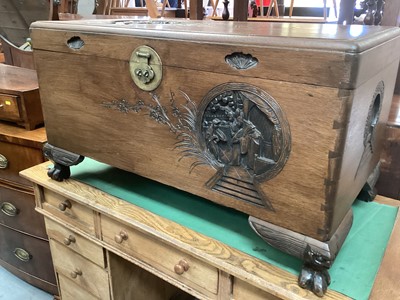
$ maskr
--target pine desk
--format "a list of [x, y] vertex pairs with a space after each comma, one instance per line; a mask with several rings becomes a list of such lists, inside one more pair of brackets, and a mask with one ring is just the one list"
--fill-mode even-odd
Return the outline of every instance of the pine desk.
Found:
[[[309, 291], [299, 288], [297, 284], [297, 276], [282, 269], [174, 222], [74, 179], [69, 179], [61, 183], [47, 178], [46, 171], [50, 164], [48, 162], [20, 172], [22, 176], [34, 182], [37, 210], [45, 216], [52, 254], [62, 299], [176, 299], [178, 294], [184, 293], [184, 297], [193, 296], [202, 299], [300, 299], [320, 299]], [[399, 272], [395, 265], [399, 260], [395, 253], [399, 247], [393, 245], [398, 239], [393, 235], [382, 266], [391, 271], [380, 270], [373, 294], [376, 299], [393, 299], [399, 296], [399, 291], [387, 289], [397, 286], [394, 284], [385, 286], [386, 283], [395, 282], [399, 276]], [[323, 299], [350, 299], [342, 294], [329, 289]], [[382, 297], [383, 293], [390, 292], [390, 298]], [[110, 175], [110, 185], [116, 183]], [[398, 231], [398, 223], [394, 230]]]

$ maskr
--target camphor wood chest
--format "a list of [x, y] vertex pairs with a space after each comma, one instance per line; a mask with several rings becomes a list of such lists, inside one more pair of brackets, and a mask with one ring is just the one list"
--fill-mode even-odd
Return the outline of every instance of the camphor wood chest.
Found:
[[69, 152], [92, 158], [178, 188], [246, 213], [273, 226], [323, 242], [332, 239], [340, 226], [349, 227], [349, 213], [351, 205], [378, 163], [384, 125], [388, 116], [400, 54], [400, 28], [305, 24], [284, 24], [159, 20], [105, 20], [70, 22], [37, 22], [32, 25], [31, 33], [48, 138], [47, 154], [58, 164], [51, 175], [55, 179], [61, 179], [64, 166], [74, 164]]

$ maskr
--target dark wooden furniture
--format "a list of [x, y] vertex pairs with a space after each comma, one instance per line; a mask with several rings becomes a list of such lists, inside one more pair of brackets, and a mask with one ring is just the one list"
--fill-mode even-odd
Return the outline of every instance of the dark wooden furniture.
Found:
[[[270, 243], [294, 255], [304, 258], [305, 249], [310, 245], [311, 260], [323, 261], [324, 268], [330, 266], [346, 236], [352, 221], [351, 205], [378, 164], [384, 129], [388, 116], [399, 62], [400, 28], [363, 27], [356, 35], [351, 28], [331, 25], [309, 24], [273, 24], [246, 22], [147, 21], [135, 20], [83, 22], [36, 22], [32, 27], [35, 61], [39, 67], [41, 94], [49, 143], [44, 152], [57, 163], [49, 174], [58, 181], [68, 177], [69, 166], [80, 162], [84, 155], [189, 192], [249, 214], [251, 226]], [[170, 48], [180, 56], [171, 55]]]
[[43, 124], [43, 115], [41, 107], [39, 91], [36, 71], [31, 69], [21, 68], [4, 64], [0, 64], [0, 120], [4, 120], [12, 122], [24, 127], [28, 130], [32, 130], [38, 126]]
[[32, 184], [27, 180], [19, 176], [19, 171], [44, 161], [42, 147], [46, 139], [45, 128], [30, 131], [5, 123], [0, 123], [0, 250], [0, 264], [14, 274], [29, 283], [53, 294], [58, 294], [47, 236], [45, 229], [43, 217], [35, 211], [35, 202]]
[[376, 186], [377, 192], [381, 195], [400, 200], [400, 95], [394, 95], [392, 105], [386, 128], [386, 137], [382, 153], [381, 164], [381, 170], [379, 179]]

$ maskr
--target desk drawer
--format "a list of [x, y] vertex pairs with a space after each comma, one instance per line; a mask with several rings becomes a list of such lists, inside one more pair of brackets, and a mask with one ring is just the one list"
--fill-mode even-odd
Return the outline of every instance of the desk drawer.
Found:
[[58, 274], [59, 287], [60, 287], [61, 294], [62, 300], [94, 300], [99, 299], [91, 294], [87, 291], [76, 284], [71, 280], [64, 276], [60, 274]]
[[27, 192], [23, 192], [13, 188], [4, 186], [0, 184], [0, 223], [17, 230], [42, 238], [47, 239], [47, 237], [43, 217], [35, 211], [35, 202], [34, 195]]
[[56, 241], [50, 239], [50, 243], [51, 251], [56, 272], [70, 279], [82, 288], [100, 299], [110, 299], [110, 292], [108, 274], [106, 270], [100, 267], [76, 253]]
[[233, 289], [233, 299], [238, 299], [238, 300], [242, 299], [257, 300], [277, 300], [282, 299], [278, 297], [268, 293], [254, 286], [249, 284], [242, 280], [235, 278]]
[[32, 148], [10, 143], [4, 142], [0, 142], [0, 177], [8, 181], [16, 182], [28, 186], [32, 186], [31, 182], [19, 176], [20, 171], [28, 168], [43, 162], [44, 161], [43, 154], [41, 149]]
[[13, 121], [17, 121], [21, 120], [20, 108], [19, 107], [19, 101], [20, 97], [15, 95], [1, 94], [0, 95], [0, 119]]
[[92, 235], [95, 235], [94, 218], [94, 212], [90, 209], [74, 201], [47, 189], [44, 189], [44, 196], [43, 209], [47, 211], [53, 215], [74, 226]]
[[29, 236], [0, 225], [0, 259], [22, 271], [46, 281], [55, 284], [55, 276], [48, 242], [31, 236]]
[[169, 276], [174, 278], [200, 292], [203, 290], [216, 294], [218, 290], [218, 270], [215, 268], [195, 258], [190, 255], [161, 242], [151, 238], [136, 230], [134, 230], [118, 222], [104, 216], [102, 216], [101, 223], [102, 237], [103, 241], [140, 260], [148, 264]]
[[49, 238], [53, 239], [64, 245], [70, 249], [76, 252], [103, 268], [105, 268], [105, 261], [103, 248], [100, 246], [79, 235], [54, 221], [47, 218], [45, 218], [46, 227]]

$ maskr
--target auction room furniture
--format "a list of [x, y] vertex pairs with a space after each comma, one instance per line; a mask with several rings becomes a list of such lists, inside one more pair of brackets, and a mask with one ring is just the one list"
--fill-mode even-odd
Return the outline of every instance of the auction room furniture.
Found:
[[35, 202], [32, 184], [27, 180], [20, 177], [17, 172], [44, 161], [42, 147], [46, 139], [45, 129], [41, 128], [29, 131], [11, 124], [1, 122], [0, 127], [0, 264], [18, 277], [52, 294], [58, 294], [53, 266], [51, 259], [49, 245], [44, 223], [43, 217], [35, 211]]
[[[291, 254], [304, 259], [307, 265], [330, 268], [351, 226], [352, 220], [351, 205], [378, 164], [399, 62], [400, 29], [374, 26], [359, 27], [360, 31], [338, 25], [257, 23], [253, 22], [210, 22], [150, 20], [95, 20], [88, 22], [37, 22], [31, 25], [35, 59], [38, 68], [42, 100], [49, 144], [45, 145], [45, 154], [56, 163], [48, 175], [58, 181], [68, 177], [69, 167], [78, 163], [87, 156], [236, 209], [249, 215], [252, 228], [268, 242]], [[316, 293], [322, 293], [330, 279], [324, 269], [311, 279], [317, 282], [319, 274], [325, 277], [320, 288], [315, 288]], [[302, 278], [309, 282], [307, 271]]]
[[41, 107], [37, 76], [37, 75], [35, 70], [17, 67], [4, 64], [0, 64], [0, 120], [5, 120], [19, 125], [24, 127], [28, 130], [31, 130], [43, 124], [43, 115]]
[[[140, 180], [135, 175], [108, 167], [101, 170], [101, 174], [89, 164], [82, 167], [79, 179], [69, 179], [63, 182], [57, 182], [47, 177], [46, 172], [52, 163], [47, 162], [21, 172], [21, 176], [34, 182], [37, 210], [44, 215], [62, 300], [73, 299], [192, 299], [188, 294], [200, 299], [249, 299], [253, 300], [278, 299], [320, 299], [309, 291], [298, 287], [296, 276], [278, 267], [240, 251], [233, 247], [170, 220], [172, 216], [162, 217], [127, 201], [131, 199], [140, 203], [144, 201], [153, 201], [158, 205], [160, 201], [168, 206], [173, 203], [168, 199], [175, 196], [182, 197], [182, 192], [176, 192], [158, 183], [146, 181], [144, 189], [141, 181], [138, 193], [121, 183], [120, 179], [127, 184], [133, 180]], [[378, 275], [379, 281], [375, 283], [372, 293], [378, 293], [370, 299], [394, 299], [400, 295], [395, 283], [399, 276], [397, 265], [399, 258], [396, 254], [398, 247], [398, 222], [391, 237], [395, 245], [390, 241], [383, 262], [385, 269], [381, 268]], [[205, 206], [211, 204], [203, 199], [193, 199], [193, 196], [184, 196], [185, 200], [184, 213], [194, 204], [197, 211], [204, 210], [203, 218], [196, 214], [191, 222], [198, 224], [199, 228], [206, 226], [216, 226], [234, 212], [225, 208]], [[124, 197], [120, 199], [81, 181], [91, 179], [106, 189], [125, 187]], [[329, 289], [323, 299], [351, 299], [341, 294]], [[270, 253], [272, 248], [256, 247], [255, 251]], [[152, 199], [155, 190], [162, 191], [157, 201]], [[351, 276], [353, 271], [344, 264], [341, 268]], [[365, 266], [360, 272], [367, 273], [369, 261], [364, 261]], [[173, 298], [178, 294], [186, 293], [186, 298]], [[221, 224], [218, 230], [225, 230]], [[172, 205], [179, 207], [178, 201]], [[227, 235], [231, 235], [228, 228]], [[361, 251], [368, 251], [367, 247]]]
[[381, 173], [376, 187], [379, 194], [395, 199], [400, 199], [400, 95], [394, 95], [389, 117], [386, 128], [386, 137], [382, 153], [381, 164]]
[[[323, 16], [324, 20], [326, 20], [328, 16], [327, 13], [327, 0], [323, 0]], [[289, 17], [292, 17], [294, 4], [294, 0], [291, 0], [289, 11]], [[337, 17], [337, 7], [336, 0], [332, 0], [334, 9], [335, 17]]]

